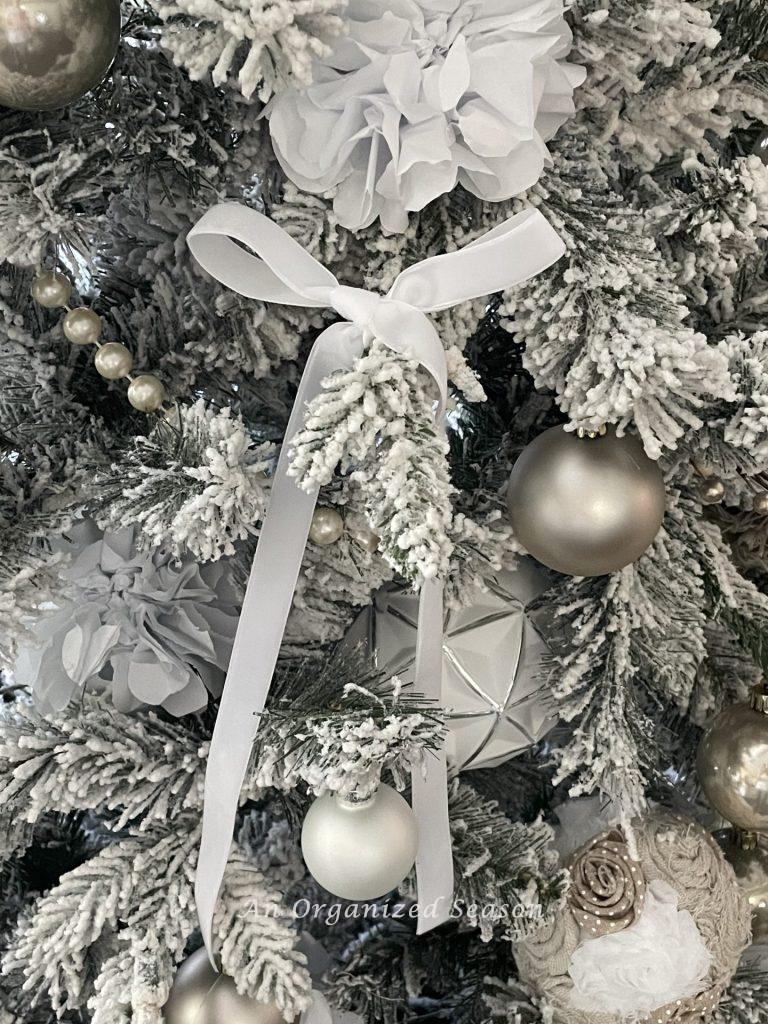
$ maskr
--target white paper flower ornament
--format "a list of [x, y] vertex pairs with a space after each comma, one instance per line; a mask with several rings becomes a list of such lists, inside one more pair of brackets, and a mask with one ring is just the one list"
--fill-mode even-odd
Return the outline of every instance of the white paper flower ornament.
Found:
[[518, 194], [538, 181], [548, 155], [546, 143], [574, 111], [573, 91], [584, 79], [583, 69], [566, 61], [572, 39], [560, 0], [374, 0], [350, 0], [348, 36], [338, 41], [329, 56], [315, 62], [314, 83], [305, 89], [290, 88], [278, 94], [267, 109], [274, 150], [287, 176], [303, 190], [319, 194], [337, 187], [334, 208], [341, 224], [352, 230], [369, 226], [378, 216], [385, 231], [398, 232], [406, 229], [409, 214], [460, 184], [484, 200], [499, 201]]

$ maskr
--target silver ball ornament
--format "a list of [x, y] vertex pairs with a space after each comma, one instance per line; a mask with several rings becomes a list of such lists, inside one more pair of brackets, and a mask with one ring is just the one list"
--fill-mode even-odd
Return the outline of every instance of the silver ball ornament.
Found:
[[120, 0], [3, 0], [0, 4], [0, 105], [23, 110], [43, 111], [61, 108], [79, 99], [103, 80], [115, 57], [120, 39], [121, 21]]
[[383, 783], [369, 799], [356, 801], [330, 794], [318, 798], [311, 806], [304, 821], [301, 838], [302, 851], [307, 867], [317, 882], [335, 896], [349, 900], [368, 900], [380, 897], [398, 887], [407, 876], [415, 861], [417, 850], [417, 828], [413, 811], [401, 795]]
[[324, 507], [316, 509], [312, 519], [309, 535], [312, 542], [320, 546], [329, 546], [339, 541], [344, 531], [344, 521], [341, 515], [333, 508]]
[[508, 513], [518, 541], [540, 562], [554, 570], [576, 576], [594, 576], [614, 572], [637, 560], [652, 542], [662, 524], [665, 508], [665, 487], [659, 466], [647, 457], [639, 441], [632, 436], [617, 437], [612, 427], [602, 436], [582, 439], [558, 426], [544, 432], [525, 448], [512, 469], [507, 494]]
[[96, 354], [94, 362], [97, 372], [104, 378], [108, 380], [117, 380], [127, 377], [131, 372], [133, 365], [133, 358], [130, 351], [123, 345], [117, 342], [109, 342], [101, 347]]
[[715, 476], [711, 476], [702, 480], [698, 487], [698, 494], [699, 498], [703, 504], [716, 504], [722, 501], [725, 496], [725, 486], [721, 480]]
[[763, 709], [766, 699], [758, 687], [750, 704], [740, 704], [726, 709], [714, 721], [700, 743], [697, 756], [697, 771], [700, 783], [710, 803], [725, 819], [738, 828], [751, 832], [768, 831], [768, 716]]
[[764, 942], [768, 937], [768, 841], [764, 837], [753, 834], [739, 834], [730, 829], [723, 829], [714, 834], [733, 870], [739, 886], [747, 897], [752, 913], [752, 942]]
[[761, 515], [768, 515], [768, 491], [762, 491], [754, 496], [752, 508], [755, 513]]
[[43, 307], [49, 309], [65, 307], [68, 303], [73, 290], [73, 284], [67, 277], [59, 273], [46, 271], [38, 274], [32, 283], [30, 291], [33, 300]]
[[166, 397], [165, 389], [161, 381], [153, 375], [146, 374], [136, 377], [131, 383], [127, 392], [128, 402], [138, 411], [147, 413], [157, 411], [162, 405]]
[[92, 310], [85, 307], [81, 307], [69, 311], [63, 319], [63, 329], [65, 336], [69, 342], [75, 345], [89, 345], [99, 343], [102, 327], [102, 318]]
[[274, 1003], [262, 1004], [238, 993], [234, 982], [229, 976], [215, 972], [204, 948], [192, 954], [178, 968], [168, 1000], [163, 1009], [164, 1024], [285, 1024], [285, 1019]]

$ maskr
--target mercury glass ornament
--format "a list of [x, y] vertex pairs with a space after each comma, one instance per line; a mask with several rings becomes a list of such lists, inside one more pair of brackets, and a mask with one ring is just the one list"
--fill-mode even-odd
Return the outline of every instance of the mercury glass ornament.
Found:
[[414, 864], [417, 851], [417, 828], [413, 812], [402, 796], [389, 786], [382, 784], [370, 798], [358, 801], [330, 794], [325, 795], [314, 801], [307, 814], [302, 828], [301, 843], [303, 856], [310, 873], [321, 886], [339, 898], [350, 900], [366, 900], [378, 898], [397, 888], [407, 876]]
[[97, 372], [107, 380], [116, 380], [124, 378], [130, 374], [133, 366], [133, 359], [129, 350], [119, 342], [110, 342], [103, 345], [96, 354], [94, 362]]
[[595, 576], [616, 571], [637, 560], [651, 544], [661, 526], [665, 509], [665, 487], [659, 466], [647, 457], [639, 441], [631, 436], [617, 437], [612, 427], [602, 436], [583, 439], [556, 426], [540, 435], [525, 448], [512, 469], [507, 494], [509, 516], [518, 541], [546, 567], [575, 576]]
[[730, 707], [718, 715], [700, 743], [697, 758], [697, 771], [702, 788], [713, 807], [729, 822], [740, 829], [751, 832], [768, 831], [768, 699], [759, 685], [753, 692], [751, 702]]
[[703, 504], [716, 504], [722, 501], [725, 496], [725, 487], [722, 481], [713, 475], [701, 481], [698, 487], [698, 495]]
[[768, 840], [754, 833], [741, 833], [731, 829], [723, 829], [714, 834], [733, 869], [740, 887], [747, 897], [752, 913], [752, 942], [762, 942], [768, 939]]
[[165, 388], [160, 380], [153, 375], [146, 374], [136, 377], [131, 383], [127, 392], [128, 402], [138, 411], [147, 413], [157, 411], [162, 405], [166, 396]]
[[121, 13], [119, 0], [1, 0], [0, 5], [0, 105], [17, 109], [38, 111], [58, 109], [74, 102], [102, 81], [114, 60], [120, 39]]
[[85, 307], [81, 307], [69, 311], [63, 319], [63, 329], [65, 336], [69, 342], [75, 345], [89, 345], [99, 343], [102, 327], [101, 317], [92, 310]]
[[56, 272], [45, 271], [38, 274], [32, 283], [30, 291], [33, 299], [41, 306], [49, 309], [65, 307], [69, 301], [73, 288], [72, 282], [65, 276]]
[[329, 546], [337, 542], [344, 533], [344, 522], [342, 516], [333, 508], [324, 507], [316, 509], [312, 518], [309, 534], [311, 541], [320, 546]]
[[164, 1024], [286, 1024], [285, 1019], [274, 1003], [260, 1003], [238, 993], [234, 982], [230, 977], [216, 972], [210, 962], [206, 951], [203, 947], [187, 958], [178, 968], [168, 1000], [163, 1009]]
[[[555, 723], [557, 717], [548, 692], [543, 687], [548, 649], [536, 625], [538, 614], [528, 610], [532, 601], [546, 590], [552, 579], [529, 559], [523, 559], [516, 570], [501, 572], [486, 581], [487, 590], [478, 588], [468, 595], [464, 606], [446, 614], [443, 638], [443, 680], [442, 703], [447, 722], [446, 752], [450, 762], [460, 770], [500, 765], [542, 739]], [[363, 648], [384, 679], [396, 675], [404, 685], [411, 686], [414, 678], [419, 596], [411, 591], [386, 587], [375, 595], [374, 602], [359, 615], [343, 642], [349, 652]]]
[[758, 493], [754, 496], [752, 508], [755, 513], [761, 515], [768, 515], [768, 491], [763, 491]]

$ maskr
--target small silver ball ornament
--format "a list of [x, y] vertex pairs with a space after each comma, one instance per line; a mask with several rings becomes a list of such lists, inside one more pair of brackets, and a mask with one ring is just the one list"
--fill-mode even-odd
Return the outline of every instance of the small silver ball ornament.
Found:
[[619, 438], [611, 427], [602, 436], [582, 439], [558, 426], [544, 432], [525, 448], [512, 469], [507, 494], [508, 513], [517, 539], [537, 560], [553, 570], [576, 576], [596, 576], [616, 571], [637, 560], [651, 544], [661, 526], [665, 509], [665, 485], [658, 465], [647, 457], [639, 441], [630, 435]]
[[178, 968], [168, 1000], [163, 1009], [164, 1024], [285, 1024], [285, 1019], [274, 1003], [262, 1004], [238, 993], [233, 979], [214, 970], [204, 948], [190, 955]]
[[133, 365], [133, 358], [130, 351], [119, 342], [110, 342], [103, 345], [96, 354], [94, 362], [97, 372], [104, 378], [108, 380], [117, 380], [127, 377], [131, 372]]
[[3, 0], [0, 4], [0, 105], [21, 110], [41, 111], [58, 109], [76, 101], [102, 81], [114, 60], [120, 40], [121, 20], [120, 0]]
[[716, 504], [722, 501], [725, 496], [725, 486], [722, 481], [718, 477], [712, 476], [702, 480], [697, 488], [699, 498], [704, 505]]
[[43, 307], [50, 309], [59, 308], [67, 306], [73, 290], [73, 284], [65, 275], [55, 272], [46, 271], [38, 274], [32, 283], [30, 291], [33, 300]]
[[697, 771], [700, 783], [710, 803], [725, 819], [738, 828], [751, 832], [768, 832], [768, 715], [765, 711], [766, 701], [760, 688], [755, 689], [751, 704], [739, 704], [726, 709], [714, 721], [700, 743], [697, 755]]
[[102, 318], [92, 310], [85, 307], [79, 307], [68, 312], [63, 321], [63, 329], [65, 336], [69, 342], [75, 345], [89, 345], [99, 343], [102, 327]]
[[369, 900], [381, 897], [399, 886], [407, 876], [414, 864], [417, 851], [417, 828], [413, 811], [401, 795], [383, 783], [369, 799], [356, 801], [330, 794], [318, 798], [310, 807], [302, 827], [301, 846], [306, 865], [317, 882], [336, 897], [349, 900]]
[[149, 374], [137, 376], [131, 383], [127, 392], [128, 400], [133, 408], [138, 411], [147, 413], [157, 411], [162, 405], [166, 397], [165, 389], [161, 381], [153, 375]]
[[762, 491], [754, 496], [752, 508], [755, 513], [761, 515], [768, 515], [768, 491]]
[[312, 542], [320, 546], [329, 546], [339, 541], [344, 531], [344, 521], [341, 515], [333, 508], [324, 507], [316, 509], [312, 519], [309, 535]]

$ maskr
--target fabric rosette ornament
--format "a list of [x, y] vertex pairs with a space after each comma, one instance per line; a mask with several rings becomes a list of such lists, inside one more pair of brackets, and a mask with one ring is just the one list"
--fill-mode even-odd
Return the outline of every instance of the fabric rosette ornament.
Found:
[[36, 704], [45, 712], [62, 710], [86, 689], [109, 694], [118, 710], [130, 711], [146, 705], [161, 706], [176, 717], [203, 709], [210, 694], [220, 695], [237, 623], [235, 590], [225, 561], [201, 565], [191, 558], [179, 559], [160, 551], [142, 551], [137, 548], [133, 528], [102, 532], [92, 521], [83, 521], [69, 531], [61, 546], [71, 559], [61, 574], [61, 587], [51, 614], [44, 614], [32, 625], [33, 642], [21, 649], [13, 672], [16, 681], [31, 688]]
[[565, 907], [555, 919], [514, 948], [520, 976], [551, 1008], [553, 1024], [617, 1024], [629, 1020], [651, 1024], [673, 1021], [694, 1024], [709, 1020], [724, 995], [750, 937], [749, 907], [731, 869], [711, 836], [692, 820], [659, 808], [632, 823], [635, 858], [623, 830], [612, 825], [565, 859], [573, 878]]
[[380, 219], [384, 230], [398, 233], [407, 229], [409, 211], [417, 211], [459, 184], [481, 199], [500, 202], [524, 191], [537, 181], [548, 157], [546, 143], [574, 112], [573, 91], [584, 79], [583, 69], [566, 61], [572, 42], [560, 0], [394, 0], [351, 0], [348, 11], [349, 34], [336, 42], [329, 56], [315, 60], [313, 85], [281, 91], [267, 108], [274, 150], [288, 178], [307, 192], [320, 193], [337, 188], [333, 207], [342, 226], [354, 231]]

